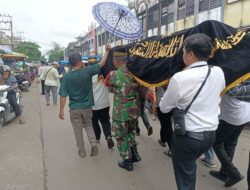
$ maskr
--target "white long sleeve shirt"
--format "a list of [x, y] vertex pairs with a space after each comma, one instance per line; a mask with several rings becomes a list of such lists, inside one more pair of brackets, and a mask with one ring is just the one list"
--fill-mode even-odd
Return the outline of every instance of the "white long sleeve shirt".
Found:
[[93, 90], [94, 98], [95, 105], [92, 108], [92, 110], [100, 110], [106, 108], [110, 106], [109, 97], [109, 92], [107, 88], [104, 84], [102, 80], [99, 81], [98, 79], [98, 75], [96, 75], [92, 77]]
[[40, 80], [45, 80], [44, 76], [43, 78], [45, 71], [46, 71], [48, 67], [46, 66], [40, 66], [38, 71], [38, 75], [40, 78]]
[[58, 86], [59, 84], [59, 83], [58, 79], [62, 78], [62, 75], [59, 75], [57, 69], [52, 66], [53, 67], [48, 67], [45, 69], [40, 77], [40, 80], [44, 78], [45, 82], [45, 85], [50, 86]]
[[248, 122], [250, 122], [250, 103], [241, 101], [234, 98], [227, 96], [229, 95], [225, 95], [222, 97], [221, 104], [220, 103], [221, 110], [220, 119], [225, 121], [230, 124], [237, 126], [242, 125]]
[[[189, 131], [194, 132], [213, 131], [217, 129], [218, 123], [218, 118], [220, 113], [220, 109], [219, 105], [221, 100], [220, 94], [225, 87], [225, 80], [223, 71], [218, 67], [215, 66], [211, 68], [211, 72], [203, 88], [198, 96], [193, 103], [188, 112], [185, 116], [186, 130]], [[193, 68], [192, 67], [203, 65], [207, 65], [207, 62], [203, 61], [199, 61], [190, 65], [184, 70], [175, 74], [171, 79], [166, 92], [165, 93], [160, 102], [160, 108], [163, 113], [166, 113], [177, 107], [177, 108], [184, 109], [189, 105], [202, 83], [204, 81], [208, 71], [208, 66], [205, 66]]]

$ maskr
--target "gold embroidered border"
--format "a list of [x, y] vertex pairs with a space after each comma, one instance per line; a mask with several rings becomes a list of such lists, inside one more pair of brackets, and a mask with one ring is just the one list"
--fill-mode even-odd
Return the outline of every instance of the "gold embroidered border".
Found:
[[[152, 88], [161, 87], [168, 84], [169, 82], [169, 80], [165, 80], [159, 83], [151, 84], [144, 81], [140, 79], [131, 73], [130, 73], [132, 76], [139, 84], [148, 88]], [[247, 73], [247, 74], [241, 77], [229, 85], [222, 91], [221, 96], [225, 95], [228, 91], [241, 83], [250, 78], [250, 73]]]
[[150, 84], [140, 79], [131, 73], [130, 73], [132, 76], [139, 84], [148, 88], [154, 88], [163, 86], [168, 84], [169, 82], [169, 80], [165, 80], [159, 83], [154, 84]]

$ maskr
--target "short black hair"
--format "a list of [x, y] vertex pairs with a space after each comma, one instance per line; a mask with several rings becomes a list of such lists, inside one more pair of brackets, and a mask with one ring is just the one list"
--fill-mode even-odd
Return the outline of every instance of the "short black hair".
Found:
[[192, 51], [196, 56], [199, 60], [203, 60], [207, 61], [208, 60], [213, 48], [213, 46], [211, 38], [205, 34], [201, 33], [197, 33], [187, 37], [184, 42], [184, 44], [183, 44], [186, 51]]
[[47, 63], [43, 60], [41, 60], [41, 64], [44, 64]]
[[81, 55], [77, 53], [75, 53], [69, 56], [69, 63], [73, 66], [77, 64], [79, 62], [81, 62]]

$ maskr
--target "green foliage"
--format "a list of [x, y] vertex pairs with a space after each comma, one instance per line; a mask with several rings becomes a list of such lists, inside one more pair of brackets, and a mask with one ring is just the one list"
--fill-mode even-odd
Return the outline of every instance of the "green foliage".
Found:
[[53, 49], [49, 50], [47, 54], [48, 54], [49, 58], [50, 59], [47, 61], [51, 62], [56, 61], [60, 62], [59, 61], [64, 59], [64, 48], [61, 47], [58, 43], [54, 42], [53, 43]]
[[28, 56], [28, 60], [26, 61], [30, 62], [33, 62], [40, 61], [41, 55], [41, 51], [39, 50], [40, 46], [33, 42], [28, 41], [24, 41], [17, 45], [17, 47], [13, 50], [16, 52], [24, 54]]

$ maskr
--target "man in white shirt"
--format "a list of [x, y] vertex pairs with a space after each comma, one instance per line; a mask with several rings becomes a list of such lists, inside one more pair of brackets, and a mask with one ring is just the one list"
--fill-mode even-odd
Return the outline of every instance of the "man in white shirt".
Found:
[[221, 163], [221, 167], [220, 171], [215, 171], [213, 170], [209, 172], [212, 176], [225, 182], [225, 186], [228, 187], [232, 186], [240, 181], [244, 178], [240, 173], [238, 169], [236, 168], [232, 162], [234, 155], [236, 146], [240, 135], [244, 127], [250, 124], [250, 103], [241, 101], [231, 97], [227, 95], [224, 95], [221, 102], [221, 109], [220, 120], [218, 128], [216, 132], [216, 140], [213, 146], [215, 152], [217, 156]]
[[[111, 132], [111, 127], [109, 109], [110, 109], [109, 94], [107, 87], [104, 84], [103, 76], [98, 74], [92, 77], [93, 90], [94, 100], [95, 105], [92, 108], [92, 123], [94, 130], [97, 142], [98, 143], [100, 142], [101, 134], [101, 128], [99, 124], [99, 120], [100, 121], [103, 131], [104, 134], [107, 141], [108, 148], [110, 148], [110, 149], [114, 147], [114, 143], [112, 139]], [[92, 65], [97, 64], [97, 57], [95, 56], [89, 56], [88, 61], [88, 65]]]
[[44, 71], [40, 77], [40, 80], [44, 79], [45, 81], [45, 94], [47, 105], [48, 107], [50, 104], [50, 91], [52, 91], [53, 102], [55, 106], [56, 104], [57, 106], [57, 92], [59, 83], [59, 79], [62, 78], [62, 75], [59, 75], [58, 72], [57, 67], [60, 65], [56, 62], [53, 62], [51, 67], [47, 67]]
[[[220, 109], [219, 104], [221, 99], [220, 94], [225, 87], [224, 72], [218, 67], [215, 66], [211, 68], [211, 72], [204, 86], [188, 111], [184, 116], [186, 135], [180, 136], [174, 133], [172, 148], [172, 158], [176, 181], [178, 190], [194, 190], [196, 182], [196, 160], [206, 151], [212, 146], [215, 140], [215, 131], [217, 128]], [[160, 102], [160, 108], [163, 113], [169, 113], [173, 108], [185, 109], [190, 103], [208, 74], [208, 68], [207, 63], [213, 47], [211, 39], [207, 35], [198, 33], [190, 36], [184, 41], [183, 56], [183, 61], [187, 67], [182, 71], [175, 74], [171, 79], [166, 92]]]
[[[41, 66], [39, 68], [38, 72], [38, 76], [41, 77], [45, 71], [47, 67], [45, 61], [41, 61]], [[45, 80], [43, 76], [41, 79], [40, 77], [41, 87], [41, 91], [42, 89], [41, 95], [45, 95]]]

